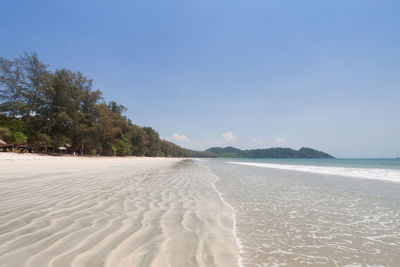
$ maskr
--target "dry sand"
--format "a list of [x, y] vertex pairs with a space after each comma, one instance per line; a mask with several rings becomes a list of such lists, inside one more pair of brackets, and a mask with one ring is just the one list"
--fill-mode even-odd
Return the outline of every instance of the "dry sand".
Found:
[[232, 210], [221, 199], [212, 185], [216, 177], [194, 160], [151, 158], [102, 158], [56, 157], [0, 153], [0, 266], [58, 266], [183, 266], [238, 266], [238, 251], [232, 231], [233, 227]]

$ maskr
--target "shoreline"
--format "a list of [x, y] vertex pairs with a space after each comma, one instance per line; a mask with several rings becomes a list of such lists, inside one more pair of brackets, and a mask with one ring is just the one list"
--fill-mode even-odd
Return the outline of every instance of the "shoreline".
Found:
[[244, 267], [243, 262], [243, 257], [242, 259], [241, 255], [243, 252], [243, 246], [241, 241], [237, 234], [237, 222], [235, 210], [232, 205], [231, 205], [223, 198], [222, 194], [216, 187], [215, 183], [216, 181], [217, 183], [220, 178], [211, 171], [208, 167], [204, 166], [207, 170], [212, 176], [216, 177], [216, 180], [210, 181], [211, 184], [214, 190], [217, 194], [223, 203], [232, 210], [232, 233], [235, 239], [236, 245], [238, 249], [238, 258], [237, 262], [239, 267]]
[[33, 157], [30, 159], [34, 159], [35, 157], [52, 158], [65, 158], [88, 159], [141, 159], [143, 158], [148, 159], [194, 159], [196, 158], [176, 157], [158, 157], [136, 156], [108, 156], [102, 155], [98, 156], [84, 155], [62, 154], [53, 155], [49, 154], [39, 153], [33, 153], [25, 152], [27, 153], [9, 152], [0, 152], [0, 160], [11, 159], [22, 159], [24, 158]]

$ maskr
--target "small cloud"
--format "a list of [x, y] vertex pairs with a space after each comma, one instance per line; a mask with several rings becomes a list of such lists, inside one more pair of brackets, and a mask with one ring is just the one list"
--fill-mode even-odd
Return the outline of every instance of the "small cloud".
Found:
[[250, 139], [250, 143], [258, 145], [264, 144], [263, 143], [262, 139], [258, 138], [254, 138], [254, 137]]
[[230, 141], [235, 141], [237, 139], [231, 131], [227, 131], [229, 132], [226, 132], [221, 135], [224, 139], [225, 140], [229, 142]]
[[176, 133], [171, 136], [173, 137], [168, 138], [168, 140], [182, 143], [184, 142], [188, 142], [190, 141], [188, 137], [184, 135], [180, 135], [177, 133]]
[[283, 145], [287, 143], [286, 139], [282, 137], [277, 137], [279, 138], [275, 138], [275, 144], [279, 145]]

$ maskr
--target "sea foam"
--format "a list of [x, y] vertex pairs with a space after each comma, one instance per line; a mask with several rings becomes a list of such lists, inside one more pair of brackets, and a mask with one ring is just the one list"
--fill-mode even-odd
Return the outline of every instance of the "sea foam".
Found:
[[324, 166], [293, 165], [276, 164], [268, 163], [242, 162], [228, 162], [226, 163], [233, 164], [251, 166], [258, 167], [279, 169], [286, 170], [298, 171], [315, 173], [331, 175], [337, 175], [350, 177], [370, 179], [380, 180], [392, 182], [400, 183], [400, 170], [394, 169], [363, 168], [336, 167]]

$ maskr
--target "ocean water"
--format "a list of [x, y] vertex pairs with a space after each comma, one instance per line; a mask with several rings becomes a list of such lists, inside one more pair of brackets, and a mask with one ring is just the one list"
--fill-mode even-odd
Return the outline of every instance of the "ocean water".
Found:
[[235, 224], [235, 233], [240, 249], [240, 265], [245, 266], [400, 266], [400, 160], [378, 159], [342, 159], [338, 160], [270, 159], [265, 160], [241, 159], [217, 159], [213, 160], [201, 160], [200, 164], [207, 166], [210, 171], [220, 179], [214, 184], [221, 196], [233, 209]]

